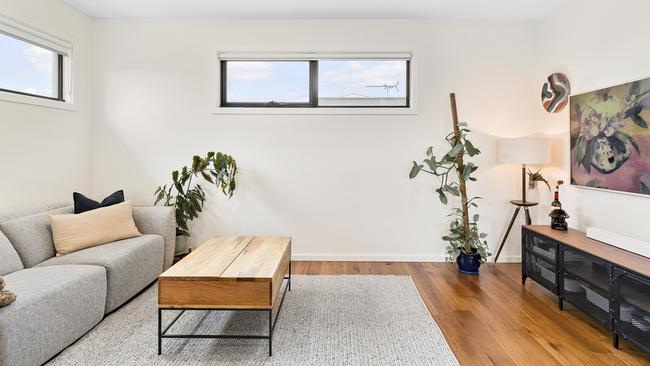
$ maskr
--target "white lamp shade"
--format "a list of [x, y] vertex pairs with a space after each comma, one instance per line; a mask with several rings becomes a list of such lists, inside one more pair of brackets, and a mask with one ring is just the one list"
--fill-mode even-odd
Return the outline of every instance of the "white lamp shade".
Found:
[[498, 159], [499, 163], [508, 164], [524, 164], [539, 165], [550, 164], [551, 157], [550, 140], [542, 138], [508, 138], [498, 140]]

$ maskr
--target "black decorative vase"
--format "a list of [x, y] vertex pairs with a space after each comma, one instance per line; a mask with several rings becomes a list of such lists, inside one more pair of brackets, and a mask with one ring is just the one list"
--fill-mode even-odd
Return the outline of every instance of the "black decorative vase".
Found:
[[459, 270], [462, 273], [470, 275], [479, 275], [479, 268], [481, 264], [481, 257], [479, 253], [477, 253], [475, 249], [472, 254], [468, 254], [461, 251], [460, 255], [457, 258], [457, 262]]

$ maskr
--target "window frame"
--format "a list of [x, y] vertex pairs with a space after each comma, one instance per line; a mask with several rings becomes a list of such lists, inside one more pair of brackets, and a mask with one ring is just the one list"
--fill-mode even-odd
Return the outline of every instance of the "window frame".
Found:
[[[272, 112], [274, 114], [281, 111], [286, 111], [294, 114], [293, 110], [312, 111], [320, 111], [318, 113], [326, 111], [338, 111], [334, 114], [341, 114], [348, 110], [356, 112], [388, 110], [395, 111], [406, 111], [410, 113], [415, 113], [412, 96], [413, 82], [412, 77], [412, 52], [407, 54], [401, 53], [402, 57], [395, 58], [394, 54], [388, 53], [374, 53], [354, 54], [344, 53], [315, 56], [310, 54], [303, 56], [299, 54], [251, 54], [246, 57], [232, 57], [222, 58], [218, 52], [219, 75], [218, 79], [219, 87], [219, 93], [217, 113], [242, 112], [249, 111], [253, 113], [259, 113], [255, 110]], [[375, 106], [369, 105], [319, 105], [318, 74], [318, 68], [320, 60], [355, 60], [364, 61], [368, 60], [379, 61], [401, 60], [406, 62], [406, 88], [405, 105], [379, 105]], [[264, 61], [268, 62], [281, 61], [295, 61], [310, 62], [310, 76], [309, 81], [310, 101], [306, 103], [280, 103], [246, 102], [227, 102], [227, 63], [231, 61]]]
[[[278, 102], [274, 103], [262, 102], [227, 102], [227, 62], [233, 61], [235, 62], [243, 60], [220, 60], [220, 107], [229, 108], [311, 108], [317, 105], [318, 89], [317, 91], [318, 81], [318, 63], [314, 60], [289, 60], [287, 61], [300, 62], [309, 62], [309, 102], [304, 103], [294, 102]], [[276, 62], [280, 61], [287, 62], [286, 60], [256, 60], [254, 61], [272, 62]], [[314, 83], [317, 89], [314, 91]]]
[[[57, 82], [56, 87], [56, 97], [51, 97], [43, 95], [36, 94], [19, 91], [18, 90], [8, 89], [0, 87], [0, 92], [11, 93], [26, 96], [39, 98], [56, 101], [62, 102], [66, 102], [64, 95], [64, 71], [63, 67], [64, 59], [62, 54], [56, 53], [57, 57], [57, 64], [55, 77]], [[10, 34], [6, 36], [12, 37]], [[39, 47], [39, 45], [35, 45]], [[28, 43], [32, 42], [25, 42]]]
[[56, 55], [56, 68], [53, 76], [56, 78], [56, 84], [52, 87], [56, 95], [53, 97], [14, 90], [0, 87], [0, 100], [4, 101], [35, 105], [54, 108], [74, 110], [72, 87], [72, 44], [66, 41], [13, 19], [0, 14], [0, 33], [7, 36], [18, 40], [50, 51]]

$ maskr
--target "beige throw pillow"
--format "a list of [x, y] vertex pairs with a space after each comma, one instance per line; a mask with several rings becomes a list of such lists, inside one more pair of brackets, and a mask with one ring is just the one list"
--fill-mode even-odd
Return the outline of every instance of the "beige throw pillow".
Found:
[[54, 245], [58, 256], [68, 254], [79, 250], [122, 239], [134, 237], [141, 235], [136, 226], [132, 214], [132, 206], [129, 200], [122, 203], [89, 211], [79, 214], [49, 215], [49, 220], [52, 230]]

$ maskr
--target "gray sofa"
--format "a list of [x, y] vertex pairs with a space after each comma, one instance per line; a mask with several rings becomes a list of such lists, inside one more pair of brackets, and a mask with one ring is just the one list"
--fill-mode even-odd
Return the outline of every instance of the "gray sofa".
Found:
[[118, 241], [86, 249], [56, 258], [47, 214], [73, 213], [71, 203], [55, 203], [32, 208], [0, 214], [0, 274], [6, 281], [6, 288], [17, 294], [16, 302], [0, 309], [0, 365], [40, 365], [71, 344], [100, 322], [105, 315], [119, 307], [155, 280], [160, 273], [172, 265], [175, 242], [175, 213], [172, 207], [133, 207], [133, 217], [142, 236]]

